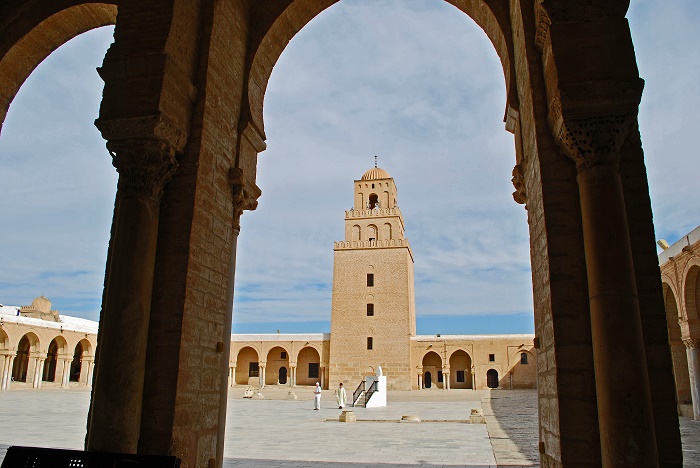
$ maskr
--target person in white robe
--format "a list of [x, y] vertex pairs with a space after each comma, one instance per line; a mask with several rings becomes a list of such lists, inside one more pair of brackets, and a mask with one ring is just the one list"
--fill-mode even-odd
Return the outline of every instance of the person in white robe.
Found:
[[320, 408], [321, 394], [321, 390], [320, 383], [316, 381], [316, 386], [314, 392], [314, 410], [319, 410]]
[[334, 391], [334, 395], [339, 406], [339, 409], [342, 409], [346, 404], [346, 391], [342, 383], [339, 383], [339, 388]]

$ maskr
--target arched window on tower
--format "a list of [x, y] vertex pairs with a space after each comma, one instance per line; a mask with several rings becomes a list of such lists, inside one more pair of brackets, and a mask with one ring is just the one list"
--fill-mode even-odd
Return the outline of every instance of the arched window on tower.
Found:
[[377, 227], [373, 225], [369, 225], [367, 229], [368, 231], [368, 240], [371, 241], [376, 241], [377, 239]]
[[361, 229], [359, 225], [354, 225], [352, 228], [352, 241], [357, 241], [361, 240]]
[[390, 223], [385, 223], [384, 226], [384, 230], [383, 237], [385, 240], [389, 240], [392, 239], [392, 228]]
[[381, 208], [380, 207], [380, 206], [377, 194], [374, 193], [369, 196], [368, 209], [372, 210]]

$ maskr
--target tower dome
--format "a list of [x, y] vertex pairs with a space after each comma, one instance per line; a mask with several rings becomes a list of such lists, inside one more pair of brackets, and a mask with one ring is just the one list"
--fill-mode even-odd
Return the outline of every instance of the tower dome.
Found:
[[43, 295], [38, 297], [32, 301], [32, 307], [39, 311], [43, 313], [49, 313], [51, 309], [51, 301]]
[[370, 180], [387, 179], [392, 178], [386, 171], [378, 167], [374, 167], [364, 173], [361, 180]]

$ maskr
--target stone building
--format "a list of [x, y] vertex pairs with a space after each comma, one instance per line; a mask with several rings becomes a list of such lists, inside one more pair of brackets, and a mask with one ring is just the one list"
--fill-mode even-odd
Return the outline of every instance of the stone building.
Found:
[[[295, 34], [336, 0], [166, 0], [157, 3], [129, 0], [107, 0], [97, 3], [80, 0], [6, 0], [0, 3], [0, 123], [24, 80], [55, 48], [93, 27], [115, 24], [114, 40], [98, 70], [105, 83], [97, 124], [119, 176], [107, 264], [86, 446], [87, 451], [177, 455], [185, 468], [222, 466], [230, 354], [230, 331], [237, 242], [242, 212], [258, 207], [257, 156], [267, 147], [262, 105], [273, 67]], [[682, 452], [672, 361], [638, 114], [643, 85], [626, 16], [630, 1], [530, 0], [449, 0], [484, 29], [503, 67], [505, 129], [513, 134], [515, 200], [528, 209], [536, 339], [540, 452], [542, 466], [681, 466]]]
[[668, 326], [668, 334], [672, 357], [676, 391], [680, 414], [700, 421], [700, 226], [670, 246], [662, 245], [665, 249], [659, 256], [663, 284], [664, 300]]
[[389, 389], [408, 390], [430, 388], [536, 388], [536, 355], [533, 345], [534, 335], [449, 335], [417, 336], [414, 283], [414, 260], [409, 242], [405, 235], [405, 223], [398, 205], [397, 188], [393, 178], [383, 169], [374, 167], [354, 182], [354, 207], [345, 212], [345, 240], [334, 243], [334, 262], [330, 334], [301, 334], [233, 335], [229, 381], [231, 385], [312, 385], [318, 380], [324, 388], [336, 388], [341, 381], [348, 388], [355, 389], [381, 365]]
[[13, 382], [38, 389], [43, 385], [67, 387], [71, 385], [91, 385], [97, 338], [97, 322], [61, 315], [56, 311], [51, 309], [51, 301], [42, 295], [34, 300], [31, 306], [16, 307], [0, 305], [0, 355], [2, 362], [0, 377], [0, 389], [4, 390], [9, 388]]

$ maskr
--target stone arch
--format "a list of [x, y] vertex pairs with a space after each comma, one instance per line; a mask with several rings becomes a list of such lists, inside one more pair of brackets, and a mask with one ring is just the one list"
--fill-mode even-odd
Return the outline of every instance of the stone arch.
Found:
[[246, 385], [251, 384], [257, 385], [259, 383], [257, 380], [259, 376], [259, 361], [260, 361], [258, 352], [253, 346], [243, 346], [238, 352], [236, 356], [236, 384]]
[[4, 329], [0, 327], [0, 350], [9, 350], [10, 348], [10, 343], [8, 334], [6, 333]]
[[536, 388], [537, 384], [537, 355], [531, 349], [518, 349], [510, 358], [511, 367], [508, 371], [508, 383], [511, 388]]
[[448, 360], [450, 371], [449, 380], [450, 378], [450, 388], [459, 389], [469, 389], [473, 388], [472, 379], [472, 364], [473, 366], [471, 355], [466, 350], [459, 348], [451, 353]]
[[700, 265], [695, 261], [687, 269], [683, 278], [684, 301], [685, 307], [684, 316], [685, 320], [692, 320], [700, 318]]
[[390, 223], [386, 223], [384, 224], [383, 235], [383, 239], [387, 240], [391, 240], [393, 237], [392, 231], [392, 227]]
[[436, 351], [428, 350], [423, 356], [421, 360], [423, 371], [423, 384], [424, 388], [431, 388], [434, 386], [441, 386], [442, 384], [438, 385], [438, 373], [441, 373], [443, 365], [441, 356]]
[[361, 227], [358, 225], [353, 225], [352, 230], [352, 235], [351, 240], [354, 241], [358, 241], [362, 240], [361, 235]]
[[84, 369], [88, 363], [82, 359], [91, 354], [91, 345], [87, 339], [81, 339], [75, 346], [73, 350], [73, 359], [70, 366], [70, 374], [69, 381], [78, 382], [82, 381], [85, 373], [88, 369]]
[[377, 242], [379, 233], [377, 226], [373, 224], [371, 224], [367, 226], [367, 240], [369, 241], [373, 240]]
[[321, 365], [320, 352], [313, 346], [307, 345], [300, 350], [297, 356], [297, 364], [296, 385], [315, 385], [316, 381], [320, 382], [320, 363]]
[[290, 355], [287, 349], [282, 345], [277, 344], [269, 350], [266, 357], [265, 378], [265, 385], [273, 385], [280, 384], [280, 369], [285, 368], [284, 375], [289, 369]]
[[56, 382], [56, 372], [59, 367], [58, 362], [59, 355], [65, 355], [68, 351], [67, 342], [64, 337], [58, 335], [53, 338], [49, 344], [47, 350], [46, 358], [44, 362], [43, 376], [42, 380], [49, 382]]
[[32, 370], [30, 364], [30, 353], [38, 352], [40, 348], [40, 341], [37, 335], [32, 332], [28, 332], [21, 337], [17, 345], [17, 354], [13, 363], [12, 378], [14, 381], [26, 382], [29, 374]]
[[34, 69], [52, 52], [71, 39], [94, 28], [115, 24], [117, 12], [116, 2], [109, 0], [99, 3], [76, 0], [60, 0], [52, 2], [43, 2], [40, 8], [36, 6], [24, 8], [17, 12], [17, 16], [9, 28], [0, 28], [0, 58], [0, 132], [10, 105], [21, 86]]
[[[276, 13], [276, 17], [268, 29], [251, 46], [253, 53], [247, 85], [248, 110], [253, 125], [264, 139], [263, 103], [267, 85], [274, 66], [289, 42], [302, 28], [324, 10], [336, 3], [339, 0], [294, 0], [281, 12]], [[446, 0], [459, 10], [471, 17], [486, 34], [495, 48], [502, 65], [509, 102], [517, 102], [514, 65], [512, 60], [513, 48], [509, 14], [507, 10], [493, 10], [485, 0], [469, 0], [465, 1]]]
[[667, 322], [668, 338], [671, 354], [677, 401], [679, 405], [692, 405], [689, 371], [687, 357], [686, 348], [682, 340], [681, 331], [679, 323], [680, 317], [678, 303], [676, 299], [676, 294], [667, 282], [663, 282], [663, 296]]

